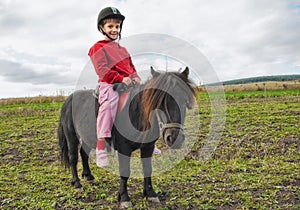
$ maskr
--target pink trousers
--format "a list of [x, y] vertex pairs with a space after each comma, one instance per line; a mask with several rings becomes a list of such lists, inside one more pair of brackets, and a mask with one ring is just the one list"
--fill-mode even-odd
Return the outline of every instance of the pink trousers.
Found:
[[103, 138], [110, 138], [111, 136], [111, 132], [117, 111], [118, 106], [119, 96], [117, 92], [113, 90], [112, 86], [111, 84], [103, 83], [101, 83], [103, 82], [99, 83], [99, 97], [98, 101], [100, 106], [98, 111], [97, 122], [96, 129], [97, 127], [97, 137], [98, 139]]

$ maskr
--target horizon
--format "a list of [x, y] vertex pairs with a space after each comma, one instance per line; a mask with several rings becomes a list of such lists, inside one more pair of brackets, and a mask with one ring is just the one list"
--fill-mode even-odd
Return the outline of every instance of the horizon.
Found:
[[[46, 93], [41, 93], [37, 95], [20, 96], [14, 97], [10, 97], [0, 98], [0, 100], [17, 99], [27, 98], [46, 97], [51, 97], [68, 96], [70, 95], [77, 90], [79, 90], [74, 88], [75, 89], [57, 89], [57, 90]], [[217, 84], [216, 85], [224, 87], [229, 85], [225, 85], [222, 83], [232, 82], [242, 80], [240, 81], [247, 80], [258, 78], [271, 77], [299, 76], [300, 78], [300, 74], [286, 74], [284, 75], [273, 75], [263, 76], [251, 77], [235, 79], [231, 80], [221, 81], [217, 83], [203, 84], [197, 84], [198, 87], [205, 86], [209, 86]], [[277, 80], [270, 80], [254, 82], [241, 83], [233, 84], [231, 85], [245, 85], [253, 83], [254, 84], [266, 82], [282, 82], [297, 81], [300, 79], [296, 78], [298, 79], [290, 80], [279, 81]], [[85, 89], [89, 89], [87, 88], [82, 88]]]

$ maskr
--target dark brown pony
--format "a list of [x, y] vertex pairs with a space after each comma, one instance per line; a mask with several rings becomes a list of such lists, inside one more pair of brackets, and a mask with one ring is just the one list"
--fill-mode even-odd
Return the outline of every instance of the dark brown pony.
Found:
[[[140, 148], [144, 177], [144, 188], [143, 195], [153, 202], [159, 202], [156, 192], [153, 190], [151, 178], [152, 170], [152, 164], [151, 159], [154, 148], [155, 141], [161, 136], [166, 144], [172, 148], [180, 148], [184, 140], [183, 125], [186, 113], [186, 109], [192, 106], [194, 101], [195, 91], [194, 85], [188, 78], [189, 70], [187, 67], [182, 73], [176, 72], [171, 72], [161, 73], [157, 72], [151, 68], [152, 78], [143, 85], [132, 87], [129, 92], [129, 98], [124, 108], [116, 117], [114, 126], [112, 130], [112, 139], [108, 143], [114, 146], [118, 153], [119, 169], [121, 181], [118, 197], [121, 207], [129, 207], [131, 204], [127, 189], [127, 182], [130, 175], [130, 158], [133, 151]], [[62, 107], [58, 132], [61, 157], [64, 164], [72, 169], [72, 183], [76, 189], [81, 187], [77, 171], [78, 153], [79, 146], [82, 159], [83, 169], [82, 176], [89, 181], [95, 180], [90, 170], [88, 160], [91, 149], [96, 147], [96, 115], [98, 108], [98, 104], [93, 95], [93, 91], [87, 90], [77, 91], [68, 97]]]

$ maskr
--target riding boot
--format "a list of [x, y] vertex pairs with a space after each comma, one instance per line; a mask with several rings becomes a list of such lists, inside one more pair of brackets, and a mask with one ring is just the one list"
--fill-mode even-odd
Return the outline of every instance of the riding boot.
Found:
[[106, 148], [106, 143], [105, 139], [98, 139], [96, 151], [96, 165], [99, 167], [105, 167], [110, 165], [108, 157], [108, 154]]
[[161, 150], [157, 148], [156, 144], [153, 152], [153, 154], [161, 154]]

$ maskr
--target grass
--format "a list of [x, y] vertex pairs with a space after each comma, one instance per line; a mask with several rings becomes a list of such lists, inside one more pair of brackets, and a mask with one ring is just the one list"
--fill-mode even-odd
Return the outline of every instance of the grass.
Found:
[[[201, 150], [208, 135], [211, 118], [211, 105], [205, 93], [199, 93], [199, 110], [201, 121], [199, 131], [194, 131], [197, 135], [197, 141], [190, 152], [177, 166], [162, 174], [153, 177], [154, 188], [158, 192], [161, 202], [157, 205], [149, 203], [142, 198], [142, 179], [134, 178], [129, 180], [129, 192], [135, 209], [300, 209], [300, 130], [299, 126], [300, 114], [300, 90], [268, 91], [266, 96], [263, 91], [231, 92], [226, 92], [226, 124], [217, 148], [211, 158], [205, 161], [201, 160]], [[83, 189], [79, 191], [72, 188], [70, 184], [71, 178], [71, 172], [64, 169], [58, 159], [58, 148], [56, 135], [60, 108], [63, 101], [58, 99], [24, 103], [9, 103], [0, 105], [0, 159], [0, 209], [118, 209], [117, 194], [119, 183], [118, 176], [107, 171], [96, 167], [92, 162], [91, 168], [97, 180], [94, 184], [83, 183]], [[159, 145], [164, 149], [160, 141]]]

